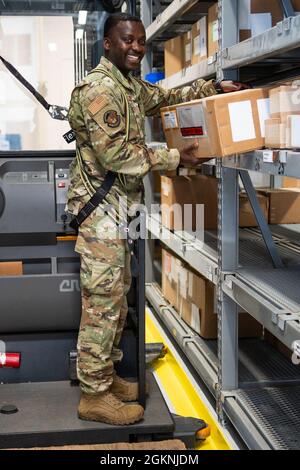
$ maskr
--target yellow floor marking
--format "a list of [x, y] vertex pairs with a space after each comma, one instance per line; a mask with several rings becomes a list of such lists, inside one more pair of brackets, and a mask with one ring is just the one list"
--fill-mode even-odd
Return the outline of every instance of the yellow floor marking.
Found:
[[163, 337], [152, 319], [152, 314], [146, 308], [146, 342], [149, 343], [163, 342], [169, 350], [164, 358], [155, 361], [153, 367], [155, 374], [159, 382], [165, 391], [175, 413], [179, 415], [193, 417], [202, 419], [210, 425], [211, 431], [211, 436], [204, 441], [199, 443], [198, 450], [228, 450], [232, 449], [221, 428], [219, 423], [209, 410], [195, 389], [188, 375], [178, 363], [171, 350], [171, 345], [168, 339]]

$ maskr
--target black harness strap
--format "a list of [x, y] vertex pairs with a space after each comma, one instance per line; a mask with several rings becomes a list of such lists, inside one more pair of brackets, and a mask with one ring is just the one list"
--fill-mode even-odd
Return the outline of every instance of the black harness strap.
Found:
[[80, 226], [86, 219], [96, 208], [100, 204], [101, 204], [113, 185], [117, 175], [116, 172], [108, 171], [105, 177], [103, 184], [97, 189], [95, 193], [84, 207], [80, 210], [79, 214], [72, 219], [69, 225], [73, 230], [77, 231]]
[[18, 80], [24, 85], [27, 90], [31, 92], [44, 108], [48, 111], [49, 111], [51, 105], [47, 102], [43, 96], [23, 77], [14, 66], [7, 61], [1, 56], [0, 55], [0, 59], [6, 67], [15, 77]]

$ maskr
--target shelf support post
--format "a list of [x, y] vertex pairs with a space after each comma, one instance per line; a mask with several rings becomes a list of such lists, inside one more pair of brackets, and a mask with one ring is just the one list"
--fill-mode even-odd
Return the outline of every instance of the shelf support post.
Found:
[[259, 204], [255, 189], [254, 188], [251, 179], [247, 170], [240, 170], [239, 172], [243, 185], [245, 189], [251, 205], [254, 214], [261, 232], [268, 251], [272, 260], [273, 264], [275, 268], [282, 268], [284, 267], [281, 259], [275, 244], [268, 224], [266, 221]]

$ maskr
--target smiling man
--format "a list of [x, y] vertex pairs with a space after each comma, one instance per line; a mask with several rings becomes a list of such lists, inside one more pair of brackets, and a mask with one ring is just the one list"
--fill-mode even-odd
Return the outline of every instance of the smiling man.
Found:
[[193, 155], [195, 145], [188, 147], [180, 152], [176, 149], [162, 149], [154, 151], [145, 145], [145, 116], [157, 115], [161, 107], [216, 94], [218, 89], [225, 92], [240, 90], [244, 85], [228, 82], [216, 83], [199, 79], [190, 86], [168, 91], [134, 77], [131, 72], [138, 69], [146, 51], [145, 29], [139, 18], [123, 14], [114, 14], [107, 19], [104, 30], [104, 45], [105, 55], [100, 62], [73, 91], [69, 113], [69, 121], [76, 135], [77, 147], [77, 157], [72, 164], [70, 174], [71, 182], [68, 195], [68, 210], [78, 218], [79, 231], [76, 248], [81, 258], [82, 316], [78, 342], [78, 355], [77, 370], [82, 392], [78, 413], [80, 418], [121, 425], [133, 423], [142, 419], [144, 410], [139, 404], [126, 404], [138, 398], [138, 384], [117, 377], [113, 365], [123, 358], [119, 346], [127, 313], [127, 294], [131, 285], [130, 254], [126, 240], [118, 237], [110, 216], [104, 213], [100, 204], [89, 213], [88, 203], [93, 193], [105, 184], [109, 191], [106, 200], [118, 211], [120, 200], [126, 196], [128, 206], [141, 203], [143, 196], [143, 178], [150, 170], [175, 170], [180, 163], [192, 165], [200, 163]]

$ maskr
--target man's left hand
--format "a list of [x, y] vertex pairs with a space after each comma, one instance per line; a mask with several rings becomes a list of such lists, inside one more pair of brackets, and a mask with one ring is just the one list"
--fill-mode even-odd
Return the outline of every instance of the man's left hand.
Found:
[[252, 88], [248, 85], [243, 83], [226, 80], [225, 80], [220, 83], [220, 87], [223, 92], [223, 93], [227, 93], [239, 91]]

